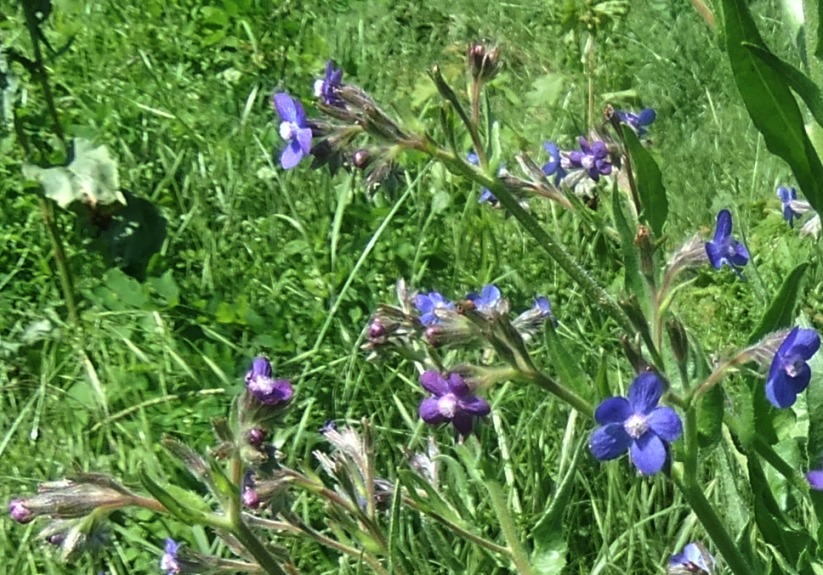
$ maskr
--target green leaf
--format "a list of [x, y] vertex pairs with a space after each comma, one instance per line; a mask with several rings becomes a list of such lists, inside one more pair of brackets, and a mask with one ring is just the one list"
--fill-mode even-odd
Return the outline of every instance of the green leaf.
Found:
[[156, 499], [173, 515], [182, 521], [189, 524], [207, 524], [207, 509], [202, 498], [195, 494], [175, 486], [171, 485], [162, 486], [149, 476], [145, 469], [141, 466], [138, 472], [140, 481], [144, 488]]
[[656, 237], [661, 237], [668, 215], [668, 202], [660, 168], [649, 152], [640, 142], [636, 134], [630, 128], [623, 129], [623, 134], [635, 171], [637, 189], [642, 208], [641, 219], [648, 223]]
[[780, 76], [783, 80], [804, 102], [819, 125], [823, 127], [823, 93], [817, 85], [801, 71], [763, 47], [744, 42], [745, 47], [751, 51], [754, 56], [758, 58]]
[[119, 180], [116, 160], [112, 158], [105, 146], [94, 147], [92, 143], [82, 138], [75, 138], [73, 148], [73, 160], [66, 166], [43, 168], [28, 164], [23, 165], [22, 171], [25, 178], [37, 181], [42, 187], [45, 196], [53, 200], [62, 208], [68, 208], [71, 204], [78, 202], [94, 208], [118, 203], [125, 205], [127, 200], [119, 190]]
[[544, 328], [546, 341], [552, 364], [557, 370], [558, 379], [561, 383], [586, 399], [591, 401], [593, 388], [588, 373], [581, 366], [579, 359], [582, 356], [578, 353], [570, 353], [550, 321], [547, 321]]
[[635, 235], [626, 218], [620, 200], [621, 195], [615, 185], [612, 196], [612, 209], [614, 221], [620, 237], [623, 260], [623, 267], [625, 279], [625, 288], [627, 292], [634, 295], [638, 302], [648, 302], [647, 284], [641, 274], [639, 253], [634, 241]]
[[736, 84], [755, 126], [763, 135], [768, 149], [788, 163], [805, 196], [816, 211], [823, 211], [823, 165], [806, 133], [801, 112], [789, 88], [778, 74], [754, 55], [744, 42], [766, 49], [749, 11], [745, 0], [722, 0], [723, 23], [727, 50]]
[[756, 327], [749, 336], [748, 341], [749, 345], [755, 343], [768, 333], [791, 326], [794, 318], [794, 311], [803, 275], [808, 267], [808, 262], [803, 262], [797, 266], [790, 272]]

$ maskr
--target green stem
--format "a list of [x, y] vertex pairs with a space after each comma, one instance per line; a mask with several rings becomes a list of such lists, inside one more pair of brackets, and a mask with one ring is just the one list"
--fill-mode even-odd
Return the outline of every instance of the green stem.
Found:
[[276, 560], [241, 518], [243, 517], [238, 517], [237, 523], [233, 524], [231, 532], [243, 546], [254, 558], [263, 570], [270, 575], [286, 575], [286, 573], [280, 566]]
[[485, 486], [490, 497], [490, 502], [497, 516], [504, 537], [507, 543], [511, 558], [518, 572], [522, 575], [532, 575], [533, 571], [529, 559], [528, 554], [521, 543], [512, 517], [505, 503], [501, 488], [497, 482], [489, 480], [485, 482]]
[[754, 571], [742, 555], [731, 537], [723, 525], [719, 517], [697, 483], [697, 476], [685, 476], [683, 467], [676, 463], [672, 468], [672, 477], [693, 511], [733, 573], [737, 575], [751, 575]]
[[558, 397], [590, 419], [594, 417], [594, 408], [590, 403], [581, 397], [543, 373], [538, 371], [530, 373], [522, 374], [522, 376]]

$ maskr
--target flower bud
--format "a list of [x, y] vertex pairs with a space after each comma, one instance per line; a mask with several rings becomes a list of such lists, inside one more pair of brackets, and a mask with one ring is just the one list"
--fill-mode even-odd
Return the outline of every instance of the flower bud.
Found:
[[679, 364], [685, 364], [688, 358], [689, 346], [687, 335], [683, 324], [674, 317], [666, 322], [666, 327], [674, 355]]
[[372, 157], [368, 149], [357, 149], [352, 156], [352, 162], [355, 167], [359, 169], [363, 169], [367, 167], [371, 161]]
[[468, 65], [472, 78], [476, 81], [480, 81], [484, 82], [490, 80], [497, 74], [499, 65], [499, 47], [495, 46], [491, 47], [481, 43], [472, 43], [468, 46], [467, 55]]
[[10, 502], [9, 509], [12, 519], [21, 523], [25, 523], [38, 516], [47, 516], [60, 519], [83, 517], [100, 507], [115, 508], [127, 505], [133, 501], [134, 496], [111, 480], [94, 475], [82, 476], [79, 482], [66, 480], [41, 484], [38, 489], [38, 493], [29, 497], [15, 499]]
[[9, 512], [12, 519], [17, 522], [25, 524], [31, 521], [35, 516], [30, 509], [26, 507], [22, 499], [13, 499], [9, 504]]

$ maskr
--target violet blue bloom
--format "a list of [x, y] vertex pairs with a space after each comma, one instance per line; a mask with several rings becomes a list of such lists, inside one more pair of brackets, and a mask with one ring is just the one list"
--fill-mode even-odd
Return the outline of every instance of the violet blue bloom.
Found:
[[655, 474], [662, 470], [668, 456], [668, 443], [677, 440], [682, 433], [682, 422], [675, 410], [670, 407], [657, 407], [663, 392], [663, 383], [653, 372], [644, 372], [637, 376], [629, 388], [628, 398], [612, 397], [605, 400], [596, 408], [595, 419], [601, 426], [593, 432], [589, 445], [590, 451], [600, 461], [615, 459], [628, 450], [633, 463], [643, 475]]
[[500, 290], [492, 284], [488, 284], [482, 288], [479, 295], [473, 292], [467, 295], [467, 299], [475, 305], [476, 310], [482, 314], [487, 314], [498, 310], [498, 306], [502, 303], [502, 298]]
[[30, 522], [34, 518], [34, 514], [25, 505], [22, 499], [14, 499], [9, 502], [9, 509], [10, 517], [15, 521], [22, 524]]
[[609, 159], [609, 154], [606, 146], [604, 142], [597, 140], [590, 143], [582, 136], [579, 139], [581, 150], [568, 152], [569, 167], [584, 169], [593, 181], [598, 182], [601, 175], [609, 175], [612, 170], [612, 165]]
[[823, 470], [813, 470], [806, 473], [806, 478], [808, 482], [811, 489], [818, 491], [823, 491]]
[[472, 390], [458, 373], [452, 373], [445, 377], [436, 371], [430, 370], [423, 373], [420, 377], [421, 385], [433, 395], [423, 400], [419, 407], [419, 414], [424, 421], [429, 424], [437, 424], [450, 421], [461, 435], [466, 436], [472, 432], [473, 418], [488, 415], [490, 411], [490, 406], [485, 400], [474, 395]]
[[343, 69], [334, 69], [334, 61], [328, 60], [326, 64], [324, 78], [316, 81], [314, 85], [314, 90], [315, 96], [321, 100], [325, 105], [341, 108], [345, 108], [345, 103], [339, 95], [339, 91], [342, 85]]
[[682, 571], [674, 571], [677, 572], [694, 573], [698, 575], [711, 575], [714, 571], [716, 561], [714, 557], [708, 553], [702, 545], [695, 543], [689, 543], [683, 549], [681, 553], [671, 556], [669, 563], [669, 571], [672, 572], [673, 568], [678, 568]]
[[654, 122], [656, 118], [656, 113], [654, 109], [650, 108], [647, 108], [638, 113], [629, 112], [618, 110], [615, 111], [621, 122], [627, 125], [636, 133], [638, 137], [643, 137], [647, 132], [646, 127]]
[[180, 573], [181, 569], [177, 557], [179, 546], [173, 539], [167, 538], [165, 542], [165, 548], [160, 563], [160, 568], [164, 571], [166, 575], [175, 575]]
[[795, 188], [788, 188], [781, 186], [777, 188], [777, 195], [781, 201], [783, 208], [782, 208], [784, 220], [788, 221], [791, 227], [793, 227], [793, 222], [795, 217], [799, 217], [801, 214], [792, 208], [792, 202], [797, 200], [797, 192]]
[[720, 269], [724, 263], [732, 267], [734, 271], [740, 275], [739, 268], [747, 264], [750, 256], [746, 247], [741, 243], [731, 237], [732, 227], [732, 216], [728, 209], [722, 209], [717, 216], [717, 225], [713, 239], [705, 244], [706, 253], [712, 266], [716, 269]]
[[566, 172], [561, 165], [561, 154], [557, 144], [551, 141], [546, 141], [543, 146], [549, 156], [548, 162], [542, 166], [542, 170], [545, 175], [548, 176], [554, 175], [554, 184], [557, 186], [566, 175]]
[[276, 93], [273, 97], [274, 106], [282, 121], [279, 128], [280, 135], [287, 143], [280, 156], [280, 161], [282, 168], [287, 170], [296, 166], [304, 156], [310, 153], [311, 148], [312, 132], [301, 104], [298, 100], [291, 98], [287, 93]]
[[552, 316], [551, 308], [550, 303], [547, 297], [543, 296], [536, 296], [534, 304], [533, 309], [539, 312], [542, 318], [548, 318]]
[[797, 395], [806, 389], [810, 381], [811, 371], [807, 362], [818, 350], [820, 346], [820, 337], [815, 330], [795, 327], [786, 337], [779, 347], [772, 361], [766, 383], [766, 395], [768, 399], [775, 407], [782, 408], [790, 407], [796, 401]]
[[445, 299], [439, 292], [431, 292], [428, 294], [419, 294], [414, 297], [414, 304], [420, 313], [420, 320], [423, 325], [428, 326], [439, 323], [439, 319], [436, 314], [437, 310], [452, 310], [455, 304]]
[[289, 380], [273, 379], [272, 374], [272, 368], [270, 363], [265, 357], [258, 357], [254, 359], [251, 369], [245, 376], [246, 388], [253, 397], [263, 404], [272, 406], [289, 401], [293, 395], [293, 389]]

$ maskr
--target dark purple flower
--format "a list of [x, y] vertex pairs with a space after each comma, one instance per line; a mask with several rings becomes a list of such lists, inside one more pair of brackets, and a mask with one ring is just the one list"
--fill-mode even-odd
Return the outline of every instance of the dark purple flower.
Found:
[[806, 389], [810, 381], [811, 371], [807, 361], [816, 353], [820, 346], [820, 337], [814, 329], [807, 329], [795, 327], [786, 337], [780, 345], [772, 361], [766, 384], [766, 396], [775, 407], [782, 408], [790, 407], [796, 401], [797, 395]]
[[314, 85], [315, 96], [321, 100], [324, 104], [335, 107], [341, 108], [345, 108], [345, 103], [339, 95], [339, 91], [342, 85], [343, 69], [334, 69], [334, 61], [328, 60], [326, 64], [324, 78], [316, 81]]
[[656, 113], [654, 109], [650, 108], [647, 108], [636, 114], [632, 112], [628, 112], [619, 110], [615, 110], [615, 112], [621, 121], [632, 129], [636, 133], [638, 137], [643, 137], [647, 132], [646, 127], [654, 122], [656, 118]]
[[568, 153], [569, 167], [585, 170], [593, 181], [598, 182], [601, 175], [609, 175], [612, 170], [612, 165], [609, 158], [608, 150], [604, 142], [597, 140], [590, 143], [581, 135], [579, 142], [581, 149], [580, 151], [573, 151]]
[[437, 315], [437, 310], [453, 310], [454, 304], [445, 299], [439, 292], [431, 292], [428, 294], [419, 294], [414, 297], [414, 304], [417, 309], [421, 313], [420, 318], [421, 323], [426, 326], [432, 325], [438, 323], [439, 319]]
[[12, 519], [19, 523], [29, 523], [34, 517], [34, 513], [25, 506], [23, 500], [19, 499], [12, 499], [9, 504], [9, 512]]
[[487, 415], [490, 411], [490, 406], [485, 400], [474, 395], [472, 390], [458, 373], [452, 373], [446, 376], [432, 370], [423, 373], [420, 377], [421, 385], [433, 395], [423, 400], [419, 407], [419, 414], [426, 423], [435, 424], [446, 422], [451, 422], [461, 435], [466, 436], [472, 431], [473, 418]]
[[548, 176], [554, 175], [554, 184], [558, 186], [560, 182], [566, 175], [566, 171], [561, 165], [561, 154], [557, 144], [551, 141], [546, 141], [543, 146], [549, 156], [548, 162], [542, 166], [542, 170], [545, 175]]
[[668, 566], [669, 573], [693, 573], [697, 575], [712, 575], [715, 567], [715, 559], [700, 543], [690, 543], [686, 545], [681, 553], [671, 556]]
[[473, 293], [468, 294], [467, 299], [475, 305], [476, 310], [482, 314], [488, 314], [496, 311], [500, 311], [500, 306], [503, 301], [500, 290], [492, 284], [488, 284], [481, 289], [481, 294]]
[[245, 376], [246, 387], [250, 394], [261, 403], [271, 406], [286, 402], [290, 400], [293, 394], [293, 388], [288, 380], [272, 379], [272, 370], [270, 362], [265, 357], [257, 357], [253, 362], [251, 369]]
[[781, 186], [777, 188], [777, 195], [781, 201], [783, 206], [782, 210], [784, 219], [789, 222], [790, 226], [793, 227], [793, 222], [795, 217], [799, 217], [801, 213], [794, 210], [792, 205], [797, 199], [797, 192], [795, 188], [788, 188]]
[[263, 445], [268, 436], [267, 431], [259, 427], [254, 427], [249, 429], [247, 433], [247, 440], [249, 444], [259, 450]]
[[717, 225], [713, 239], [705, 244], [706, 253], [712, 266], [716, 269], [720, 269], [724, 263], [730, 265], [736, 273], [740, 274], [739, 268], [746, 265], [749, 260], [749, 252], [745, 246], [731, 237], [732, 227], [732, 217], [728, 209], [722, 209], [717, 216]]
[[180, 545], [170, 538], [166, 538], [164, 552], [161, 558], [160, 564], [160, 568], [164, 571], [166, 575], [175, 575], [181, 573], [181, 568], [178, 562], [177, 555], [179, 547]]
[[668, 443], [677, 440], [682, 433], [682, 423], [677, 413], [671, 407], [657, 407], [663, 392], [663, 385], [658, 376], [651, 372], [644, 372], [637, 376], [629, 388], [628, 398], [618, 397], [608, 398], [599, 405], [595, 413], [595, 419], [601, 426], [592, 433], [589, 446], [593, 455], [600, 461], [615, 459], [628, 450], [633, 463], [643, 475], [652, 475], [662, 470], [668, 456]]
[[282, 168], [287, 170], [296, 166], [304, 156], [310, 153], [311, 149], [312, 132], [301, 104], [298, 100], [291, 98], [287, 93], [276, 93], [273, 97], [273, 102], [276, 110], [282, 120], [279, 129], [280, 135], [287, 143], [280, 156], [280, 161]]

